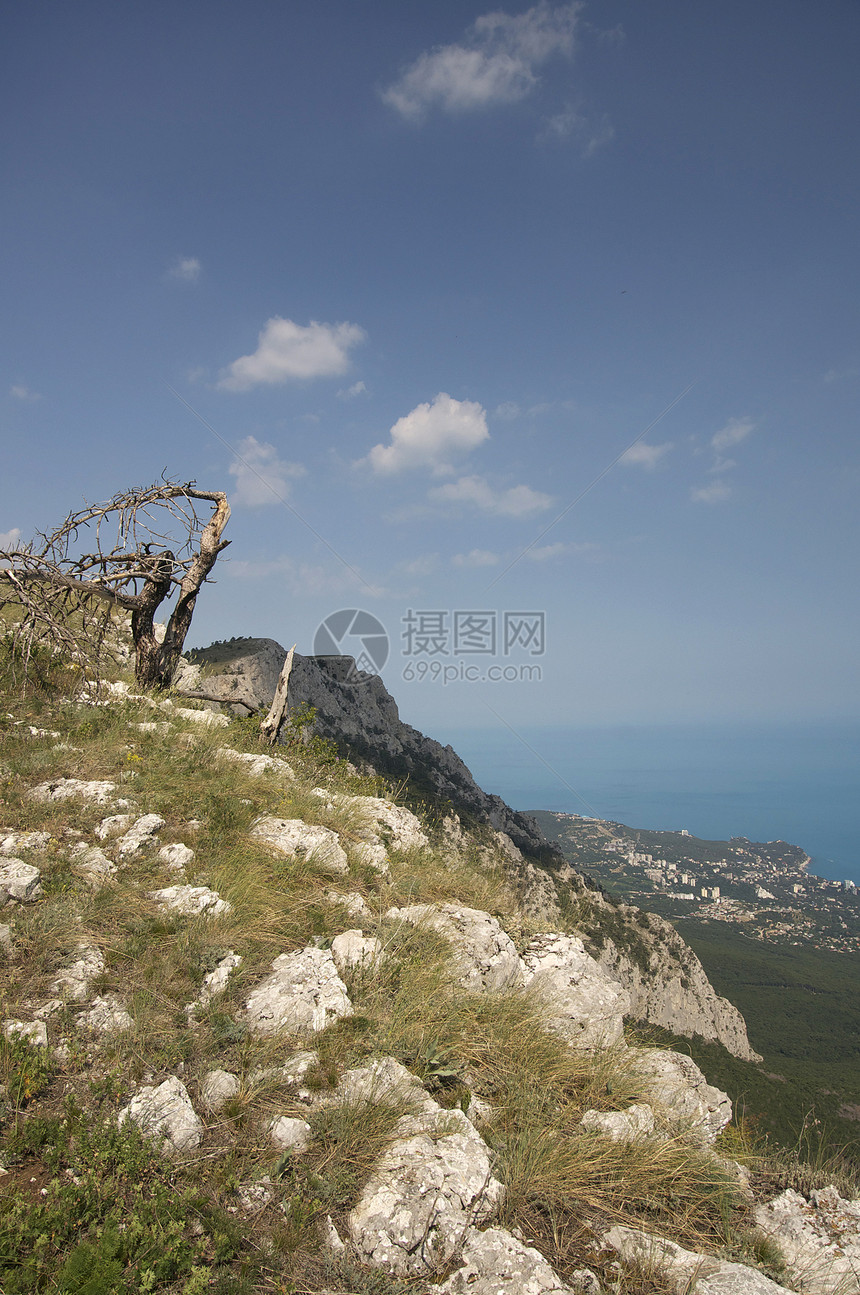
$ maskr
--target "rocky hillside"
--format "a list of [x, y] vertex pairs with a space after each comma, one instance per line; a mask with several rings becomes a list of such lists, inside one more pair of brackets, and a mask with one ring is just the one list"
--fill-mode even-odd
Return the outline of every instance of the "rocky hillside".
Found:
[[[313, 732], [336, 743], [343, 755], [397, 782], [407, 778], [413, 792], [421, 793], [437, 813], [440, 805], [460, 822], [492, 828], [511, 863], [509, 874], [522, 902], [536, 917], [559, 918], [561, 898], [576, 915], [577, 928], [608, 973], [626, 989], [630, 1017], [685, 1035], [697, 1034], [746, 1060], [761, 1060], [748, 1041], [745, 1023], [736, 1008], [714, 991], [698, 959], [669, 924], [632, 907], [615, 904], [601, 889], [570, 867], [559, 850], [544, 837], [535, 819], [510, 809], [500, 798], [483, 792], [458, 754], [401, 721], [396, 704], [379, 677], [358, 673], [351, 657], [304, 657], [295, 655], [290, 680], [290, 710], [314, 710]], [[178, 687], [221, 700], [239, 714], [254, 712], [270, 703], [286, 653], [284, 648], [271, 639], [240, 639], [195, 652], [176, 683]]]
[[685, 1055], [645, 1045], [627, 1025], [643, 983], [626, 968], [656, 954], [662, 935], [650, 927], [633, 946], [634, 915], [605, 906], [602, 943], [580, 918], [595, 924], [593, 891], [545, 871], [558, 903], [522, 903], [522, 868], [541, 868], [541, 846], [526, 860], [501, 836], [516, 819], [404, 805], [383, 778], [361, 774], [320, 743], [296, 741], [275, 755], [260, 746], [255, 724], [159, 698], [136, 697], [120, 682], [77, 701], [8, 699], [0, 733], [0, 956], [5, 957], [0, 1004], [0, 1284], [6, 1295], [35, 1291], [294, 1292], [646, 1295], [697, 1290], [702, 1295], [853, 1295], [860, 1270], [860, 1206], [835, 1186], [790, 1190], [786, 1172], [754, 1155], [731, 1124], [731, 1103]]

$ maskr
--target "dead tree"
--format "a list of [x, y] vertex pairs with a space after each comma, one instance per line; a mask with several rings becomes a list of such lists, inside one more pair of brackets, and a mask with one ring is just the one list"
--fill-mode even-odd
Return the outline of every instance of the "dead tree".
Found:
[[[179, 484], [164, 478], [153, 486], [121, 492], [105, 503], [90, 505], [69, 515], [56, 530], [40, 534], [23, 549], [0, 551], [0, 613], [8, 622], [25, 671], [35, 645], [46, 645], [99, 676], [117, 636], [114, 612], [130, 613], [137, 683], [144, 688], [170, 686], [191, 622], [197, 597], [218, 556], [229, 543], [221, 538], [231, 512], [225, 493], [199, 490], [194, 483]], [[155, 617], [163, 603], [176, 596], [162, 639], [156, 634]], [[210, 503], [213, 509], [207, 521], [198, 515], [198, 503]]]

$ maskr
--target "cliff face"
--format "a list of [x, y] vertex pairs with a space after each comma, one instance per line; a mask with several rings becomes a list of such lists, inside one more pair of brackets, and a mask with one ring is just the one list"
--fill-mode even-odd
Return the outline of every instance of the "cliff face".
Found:
[[[310, 705], [317, 711], [314, 732], [335, 742], [354, 759], [368, 762], [378, 773], [397, 781], [408, 778], [415, 789], [450, 806], [458, 815], [505, 833], [519, 850], [551, 868], [563, 866], [563, 855], [545, 839], [534, 819], [512, 810], [500, 797], [485, 793], [475, 782], [469, 770], [451, 746], [444, 746], [400, 720], [397, 705], [379, 677], [357, 673], [351, 657], [305, 657], [295, 654], [289, 686], [289, 711]], [[177, 687], [198, 690], [247, 712], [246, 707], [269, 706], [287, 652], [272, 639], [246, 639], [193, 653], [193, 664], [182, 672]]]
[[[620, 947], [610, 935], [596, 954], [597, 961], [629, 992], [630, 1015], [683, 1036], [699, 1035], [706, 1040], [719, 1042], [732, 1054], [745, 1060], [758, 1061], [762, 1059], [749, 1044], [745, 1022], [739, 1010], [714, 990], [699, 959], [669, 922], [654, 914], [647, 914], [647, 927], [635, 922], [637, 942], [633, 952]], [[642, 916], [641, 911], [624, 906], [631, 919]]]
[[[573, 870], [531, 817], [514, 811], [500, 798], [482, 791], [457, 753], [401, 721], [396, 704], [379, 677], [357, 674], [351, 657], [304, 657], [295, 655], [289, 689], [291, 712], [308, 705], [316, 709], [315, 732], [336, 742], [341, 750], [396, 782], [408, 778], [412, 787], [469, 823], [475, 823], [501, 833], [523, 904], [542, 919], [558, 908], [552, 898], [560, 881], [584, 897], [582, 935], [590, 940], [599, 963], [628, 994], [630, 1016], [687, 1036], [694, 1034], [722, 1043], [732, 1054], [747, 1060], [760, 1059], [749, 1043], [741, 1013], [714, 991], [697, 957], [669, 923], [629, 906], [615, 904]], [[286, 650], [272, 639], [243, 639], [196, 652], [178, 680], [178, 687], [208, 695], [242, 712], [270, 705]]]

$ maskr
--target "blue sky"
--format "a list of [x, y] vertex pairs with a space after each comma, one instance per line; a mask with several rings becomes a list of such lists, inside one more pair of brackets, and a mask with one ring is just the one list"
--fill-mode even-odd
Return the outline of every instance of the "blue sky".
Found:
[[[190, 641], [264, 634], [311, 652], [320, 621], [342, 608], [372, 612], [391, 638], [383, 676], [407, 720], [443, 739], [448, 726], [859, 718], [857, 578], [858, 398], [858, 6], [845, 0], [818, 8], [794, 0], [506, 5], [391, 0], [99, 3], [9, 5], [1, 92], [5, 107], [0, 537], [24, 540], [82, 503], [167, 474], [231, 493], [231, 542], [198, 606]], [[504, 614], [545, 613], [543, 654], [519, 638], [503, 651]], [[447, 613], [424, 654], [405, 656], [408, 612]], [[455, 612], [482, 614], [475, 635], [454, 641]], [[517, 678], [477, 682], [492, 666]]]

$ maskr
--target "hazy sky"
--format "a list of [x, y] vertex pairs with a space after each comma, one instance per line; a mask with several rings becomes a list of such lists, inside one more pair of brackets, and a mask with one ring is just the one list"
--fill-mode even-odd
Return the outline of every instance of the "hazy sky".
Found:
[[[191, 641], [265, 634], [310, 653], [320, 621], [341, 609], [366, 609], [391, 639], [383, 676], [407, 720], [443, 738], [447, 726], [511, 724], [858, 717], [858, 218], [860, 6], [852, 0], [744, 0], [509, 4], [497, 11], [470, 0], [185, 0], [181, 3], [34, 3], [6, 6], [2, 82], [5, 113], [0, 540], [25, 539], [82, 503], [167, 474], [231, 493], [230, 547], [199, 603]], [[468, 682], [491, 669], [519, 676], [526, 665], [532, 679]]]

